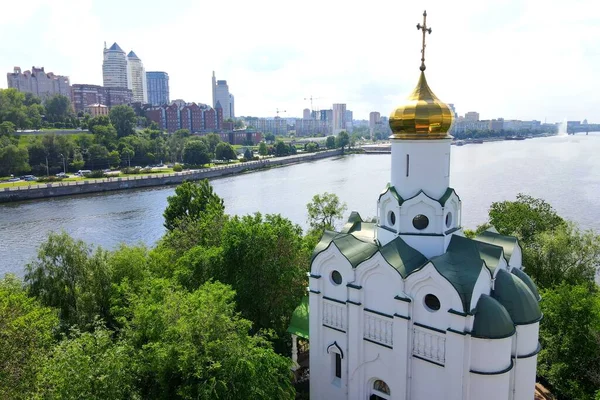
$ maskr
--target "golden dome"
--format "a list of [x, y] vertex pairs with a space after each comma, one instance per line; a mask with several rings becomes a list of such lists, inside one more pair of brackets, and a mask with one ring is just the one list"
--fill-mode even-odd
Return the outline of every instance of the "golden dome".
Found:
[[429, 140], [451, 138], [448, 132], [453, 121], [453, 114], [449, 107], [438, 99], [428, 86], [422, 66], [419, 82], [416, 87], [408, 98], [405, 104], [398, 106], [391, 114], [389, 120], [389, 124], [392, 131], [392, 138], [412, 140], [417, 139]]

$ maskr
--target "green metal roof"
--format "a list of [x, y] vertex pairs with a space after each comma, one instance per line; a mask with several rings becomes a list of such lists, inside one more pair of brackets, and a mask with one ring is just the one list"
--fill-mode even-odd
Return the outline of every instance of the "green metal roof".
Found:
[[391, 186], [389, 182], [386, 186], [386, 188], [380, 195], [378, 200], [389, 191], [391, 192], [393, 197], [395, 198], [398, 203], [398, 205], [402, 205], [402, 204], [404, 201], [404, 199], [399, 195], [394, 186]]
[[472, 293], [484, 263], [480, 257], [477, 247], [472, 245], [470, 239], [453, 234], [446, 253], [431, 259], [431, 262], [441, 275], [445, 277], [453, 286], [461, 298], [465, 312], [469, 312]]
[[519, 278], [526, 284], [533, 294], [538, 301], [540, 301], [541, 297], [537, 288], [537, 287], [531, 278], [523, 271], [517, 268], [512, 268], [511, 273], [515, 275]]
[[474, 313], [474, 319], [473, 328], [471, 334], [475, 337], [491, 339], [496, 339], [505, 338], [511, 336], [515, 333], [515, 327], [509, 314], [505, 308], [496, 300], [488, 295], [482, 294], [477, 303]]
[[353, 268], [355, 268], [362, 262], [372, 257], [378, 250], [378, 246], [372, 243], [366, 243], [351, 234], [340, 234], [331, 241], [349, 261]]
[[475, 240], [491, 244], [502, 247], [507, 260], [510, 260], [515, 247], [518, 243], [517, 238], [512, 236], [502, 235], [498, 233], [491, 230], [486, 230], [480, 234], [475, 237]]
[[[438, 201], [443, 207], [447, 201], [455, 191], [453, 188], [448, 187], [446, 191]], [[458, 198], [458, 195], [457, 196]]]
[[287, 332], [294, 334], [298, 336], [307, 340], [309, 339], [309, 297], [305, 296], [300, 303], [293, 313]]
[[515, 274], [512, 274], [501, 268], [496, 276], [494, 289], [491, 295], [505, 307], [514, 323], [518, 325], [530, 324], [540, 320], [542, 316], [538, 300], [535, 295], [529, 288], [528, 285]]
[[405, 278], [416, 270], [427, 264], [428, 260], [425, 256], [418, 251], [407, 244], [404, 240], [397, 236], [396, 238], [381, 248], [380, 252], [387, 262], [399, 272], [403, 278]]

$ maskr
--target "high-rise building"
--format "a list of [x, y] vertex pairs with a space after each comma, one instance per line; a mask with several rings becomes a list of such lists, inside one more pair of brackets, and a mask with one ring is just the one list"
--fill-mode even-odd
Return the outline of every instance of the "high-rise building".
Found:
[[132, 90], [132, 102], [139, 102], [144, 104], [148, 102], [146, 80], [146, 76], [142, 61], [133, 51], [131, 51], [127, 56], [127, 80], [128, 84], [127, 87]]
[[311, 113], [310, 109], [306, 108], [303, 111], [303, 119], [308, 120], [306, 119], [311, 119]]
[[213, 104], [213, 108], [217, 109], [217, 103], [220, 103], [223, 113], [223, 118], [225, 119], [234, 118], [234, 107], [232, 103], [233, 99], [233, 95], [230, 94], [228, 85], [226, 80], [216, 80], [215, 74], [213, 70], [212, 82]]
[[158, 106], [170, 103], [169, 86], [169, 77], [166, 72], [156, 71], [152, 71], [150, 72], [146, 72], [146, 78], [148, 102], [154, 106]]
[[373, 138], [374, 133], [376, 126], [381, 123], [380, 122], [381, 117], [379, 112], [371, 112], [369, 115], [369, 128], [371, 141]]
[[7, 73], [8, 88], [12, 88], [16, 89], [20, 92], [27, 93], [31, 93], [39, 97], [43, 100], [53, 95], [60, 94], [71, 98], [71, 88], [68, 76], [53, 75], [55, 73], [45, 73], [44, 68], [40, 68], [32, 67], [31, 71], [27, 70], [23, 74], [20, 67], [14, 67], [13, 73]]
[[72, 102], [76, 113], [85, 111], [90, 105], [99, 104], [106, 104], [104, 87], [98, 85], [78, 84], [72, 84]]
[[465, 120], [470, 121], [479, 121], [479, 119], [480, 117], [478, 112], [473, 112], [467, 112], [465, 115]]
[[346, 110], [344, 114], [345, 128], [348, 132], [352, 132], [353, 130], [353, 112], [350, 110]]
[[333, 104], [333, 108], [332, 129], [333, 135], [336, 135], [342, 131], [346, 130], [345, 118], [346, 108], [346, 104]]
[[125, 87], [104, 87], [105, 105], [111, 108], [117, 105], [128, 104], [132, 103], [132, 90]]
[[229, 96], [229, 104], [230, 118], [235, 118], [235, 102], [233, 94], [230, 93]]
[[111, 47], [107, 49], [106, 44], [103, 53], [103, 83], [104, 87], [111, 87], [128, 88], [127, 65], [127, 58], [125, 53], [116, 42]]

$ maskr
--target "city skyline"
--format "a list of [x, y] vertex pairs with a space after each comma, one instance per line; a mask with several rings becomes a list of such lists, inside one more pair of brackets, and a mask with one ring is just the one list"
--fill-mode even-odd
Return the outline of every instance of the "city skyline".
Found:
[[[310, 20], [314, 29], [291, 29], [288, 18], [270, 19], [264, 14], [251, 12], [258, 7], [268, 9], [272, 2], [264, 1], [250, 4], [233, 2], [230, 20], [231, 25], [240, 25], [253, 14], [253, 28], [242, 35], [233, 32], [220, 36], [220, 41], [205, 41], [202, 53], [189, 52], [183, 41], [173, 41], [171, 35], [159, 35], [155, 32], [176, 32], [178, 37], [198, 37], [196, 16], [219, 12], [217, 4], [201, 5], [185, 0], [176, 8], [163, 7], [162, 3], [148, 1], [143, 5], [112, 1], [33, 0], [33, 5], [25, 10], [17, 4], [7, 4], [8, 15], [18, 12], [20, 18], [8, 20], [0, 28], [3, 37], [20, 37], [20, 41], [4, 41], [0, 46], [3, 55], [0, 65], [3, 71], [12, 71], [14, 66], [38, 66], [70, 78], [71, 83], [102, 84], [101, 55], [98, 50], [105, 41], [122, 43], [142, 55], [146, 70], [166, 71], [170, 77], [171, 97], [210, 104], [211, 90], [209, 78], [214, 69], [235, 89], [237, 115], [274, 116], [278, 107], [299, 114], [311, 104], [303, 99], [311, 95], [322, 98], [314, 102], [314, 108], [328, 108], [334, 103], [346, 103], [354, 111], [356, 119], [368, 119], [369, 111], [378, 111], [386, 115], [409, 94], [419, 73], [420, 39], [415, 27], [425, 6], [433, 32], [428, 41], [428, 79], [438, 96], [456, 105], [457, 112], [478, 111], [482, 119], [503, 118], [556, 122], [566, 120], [600, 121], [600, 100], [595, 94], [600, 88], [593, 71], [600, 69], [600, 54], [595, 45], [600, 36], [600, 25], [593, 14], [581, 11], [594, 8], [591, 1], [575, 1], [567, 4], [532, 1], [525, 4], [517, 1], [481, 3], [470, 0], [460, 6], [435, 0], [423, 4], [377, 3], [367, 8], [355, 9], [328, 4], [298, 7], [294, 20]], [[72, 21], [86, 21], [86, 34], [73, 35], [71, 23], [53, 24], [54, 15]], [[344, 37], [333, 46], [310, 46], [327, 40], [341, 32]], [[208, 19], [202, 23], [206, 32], [215, 31], [219, 22]], [[348, 25], [344, 28], [326, 23], [334, 14]], [[397, 49], [390, 47], [390, 38], [397, 38]], [[452, 32], [451, 37], [437, 32]], [[121, 10], [116, 16], [112, 11], [117, 8]]]

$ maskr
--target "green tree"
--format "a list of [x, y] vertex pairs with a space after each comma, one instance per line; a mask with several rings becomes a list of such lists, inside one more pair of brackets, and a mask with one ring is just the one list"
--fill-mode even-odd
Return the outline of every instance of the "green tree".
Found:
[[1, 123], [0, 124], [0, 136], [9, 136], [13, 135], [16, 131], [15, 124], [9, 121], [5, 121]]
[[93, 144], [88, 150], [87, 155], [88, 153], [88, 161], [92, 169], [100, 168], [106, 166], [109, 153], [106, 147], [102, 145], [98, 144]]
[[341, 148], [343, 153], [345, 147], [349, 145], [350, 141], [349, 134], [345, 131], [343, 131], [339, 133], [335, 139], [335, 147], [337, 148]]
[[190, 136], [190, 131], [187, 129], [179, 129], [174, 132], [172, 136], [174, 136], [180, 138], [186, 138]]
[[334, 149], [336, 146], [336, 140], [335, 136], [328, 136], [326, 140], [326, 145], [327, 149]]
[[318, 147], [316, 143], [312, 142], [311, 142], [306, 145], [306, 151], [310, 153], [316, 151]]
[[267, 215], [263, 218], [262, 214], [258, 214], [239, 217], [235, 216], [227, 222], [223, 230], [222, 246], [223, 250], [223, 264], [215, 278], [232, 286], [236, 293], [236, 301], [243, 317], [252, 321], [254, 330], [273, 329], [280, 337], [284, 336], [292, 313], [305, 293], [306, 281], [306, 274], [308, 270], [308, 256], [304, 251], [300, 227], [279, 215]]
[[127, 105], [116, 105], [110, 110], [109, 117], [112, 124], [115, 128], [117, 132], [118, 137], [124, 137], [129, 136], [134, 134], [135, 130], [136, 116], [133, 108]]
[[96, 143], [100, 144], [107, 148], [115, 148], [116, 143], [117, 139], [117, 132], [113, 126], [109, 124], [110, 125], [95, 125], [89, 130], [94, 134]]
[[111, 167], [115, 167], [115, 168], [119, 166], [121, 162], [121, 158], [119, 152], [116, 150], [112, 150], [114, 151], [109, 152], [108, 157], [108, 162]]
[[26, 113], [28, 121], [28, 127], [36, 129], [40, 129], [42, 125], [42, 117], [45, 113], [45, 109], [42, 105], [34, 103], [27, 107]]
[[27, 92], [29, 93], [25, 93], [23, 104], [28, 107], [34, 105], [41, 105], [42, 102], [40, 98], [32, 93]]
[[309, 223], [310, 228], [321, 232], [326, 229], [329, 230], [334, 230], [336, 220], [343, 218], [343, 215], [347, 208], [346, 204], [341, 202], [338, 196], [332, 193], [325, 192], [321, 195], [318, 194], [314, 195], [311, 202], [307, 204], [308, 218], [307, 222]]
[[265, 156], [269, 153], [268, 152], [267, 146], [265, 142], [260, 142], [258, 151], [259, 155], [264, 156]]
[[489, 212], [490, 223], [503, 235], [516, 235], [525, 243], [529, 243], [538, 232], [551, 231], [566, 222], [557, 214], [550, 204], [541, 199], [534, 198], [528, 195], [518, 193], [516, 201], [510, 201], [496, 202], [492, 203]]
[[206, 140], [207, 148], [208, 146], [208, 151], [213, 155], [215, 155], [217, 146], [221, 141], [221, 139], [219, 135], [215, 133], [210, 133], [205, 136], [202, 138]]
[[289, 153], [289, 148], [283, 141], [279, 140], [276, 142], [275, 149], [275, 155], [278, 156], [287, 156]]
[[540, 303], [544, 317], [540, 327], [540, 341], [542, 349], [538, 358], [538, 373], [552, 385], [552, 391], [558, 398], [581, 399], [587, 399], [592, 400], [600, 387], [600, 296], [596, 287], [590, 291], [590, 285], [571, 286], [564, 284], [553, 289], [542, 291], [543, 301]]
[[207, 283], [192, 293], [184, 291], [166, 281], [154, 280], [148, 294], [134, 302], [131, 328], [125, 332], [136, 348], [140, 349], [138, 362], [142, 398], [179, 399], [293, 399], [295, 395], [291, 382], [290, 360], [275, 353], [267, 341], [260, 337], [247, 335], [252, 325], [235, 313], [234, 292], [222, 283]]
[[247, 148], [246, 149], [244, 153], [244, 158], [247, 160], [252, 160], [253, 158], [253, 154], [251, 150]]
[[271, 133], [267, 133], [265, 136], [265, 139], [266, 141], [271, 143], [275, 141], [275, 135]]
[[65, 122], [70, 116], [72, 109], [70, 99], [66, 96], [57, 94], [47, 99], [45, 103], [46, 117], [50, 122]]
[[211, 159], [210, 154], [206, 145], [203, 141], [199, 140], [189, 140], [185, 145], [183, 151], [183, 161], [187, 164], [200, 166], [209, 163]]
[[175, 189], [175, 195], [169, 196], [167, 200], [168, 204], [163, 215], [165, 219], [164, 225], [168, 230], [172, 230], [184, 221], [191, 221], [200, 219], [203, 212], [210, 208], [218, 210], [224, 210], [223, 200], [214, 192], [212, 187], [206, 179], [197, 183], [189, 182], [184, 182]]
[[125, 160], [127, 160], [127, 163], [128, 167], [131, 167], [131, 159], [135, 156], [135, 152], [134, 151], [131, 147], [127, 146], [122, 149], [120, 154], [122, 159]]
[[111, 122], [108, 116], [104, 115], [100, 115], [92, 118], [88, 121], [88, 129], [91, 133], [92, 132], [94, 131], [94, 127], [99, 126], [107, 126], [105, 127], [111, 126]]
[[35, 299], [27, 296], [21, 282], [11, 275], [6, 275], [0, 282], [0, 392], [5, 399], [28, 399], [32, 398], [38, 372], [47, 352], [51, 349], [54, 343], [54, 330], [59, 325], [55, 310], [43, 306]]
[[74, 240], [67, 233], [50, 233], [46, 242], [42, 243], [38, 251], [37, 259], [25, 266], [25, 280], [29, 294], [37, 298], [45, 306], [58, 308], [62, 329], [66, 332], [70, 326], [76, 325], [83, 329], [90, 329], [97, 316], [110, 323], [110, 276], [107, 261], [108, 254], [100, 248], [93, 252], [84, 242]]
[[13, 88], [7, 89], [0, 89], [0, 122], [10, 121], [18, 129], [23, 129], [28, 128], [30, 124], [27, 115], [27, 108], [24, 104], [25, 98], [24, 94]]
[[236, 153], [233, 148], [229, 143], [221, 142], [216, 146], [215, 154], [215, 158], [219, 159], [220, 160], [229, 160], [236, 159], [237, 157]]
[[19, 148], [13, 144], [0, 148], [0, 176], [3, 176], [12, 174], [16, 174], [20, 172], [28, 172], [31, 168], [28, 162], [29, 158], [29, 155], [26, 149]]
[[132, 362], [134, 358], [134, 349], [125, 341], [113, 341], [111, 332], [98, 324], [92, 333], [86, 332], [82, 333], [76, 330], [72, 331], [69, 338], [64, 338], [53, 350], [50, 356], [42, 367], [38, 384], [40, 388], [38, 399], [97, 399], [140, 399], [136, 385], [136, 364]]

